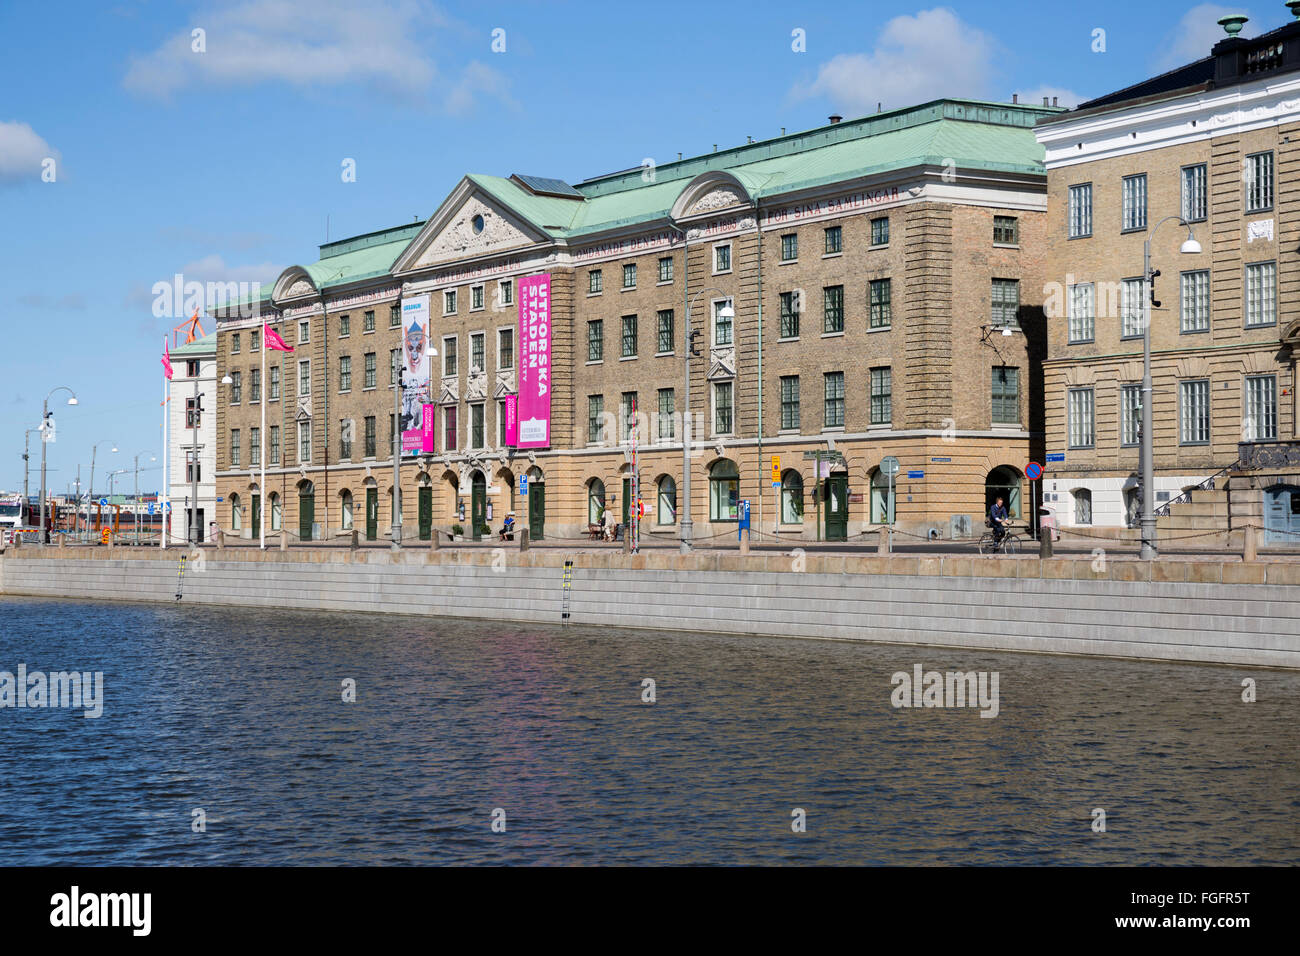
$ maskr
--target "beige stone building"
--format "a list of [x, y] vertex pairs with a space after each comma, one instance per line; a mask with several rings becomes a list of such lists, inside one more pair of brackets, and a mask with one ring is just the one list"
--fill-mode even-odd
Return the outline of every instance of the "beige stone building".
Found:
[[[399, 305], [430, 295], [436, 451], [404, 456], [401, 482], [405, 538], [425, 538], [432, 529], [498, 527], [511, 509], [536, 538], [577, 540], [609, 508], [622, 524], [630, 509], [634, 431], [644, 536], [676, 541], [685, 507], [682, 436], [690, 423], [691, 510], [697, 540], [735, 534], [740, 502], [748, 500], [755, 529], [786, 540], [843, 539], [888, 523], [915, 534], [979, 533], [990, 496], [1004, 493], [1017, 513], [1029, 512], [1023, 466], [1042, 452], [1041, 361], [1047, 351], [1041, 297], [1046, 278], [1046, 181], [1033, 125], [1053, 108], [943, 100], [699, 156], [570, 183], [531, 176], [466, 176], [427, 221], [322, 246], [319, 262], [287, 270], [259, 307], [296, 351], [269, 353], [267, 380], [250, 387], [261, 360], [257, 317], [222, 315], [218, 328], [218, 364], [240, 384], [225, 387], [218, 407], [220, 526], [248, 538], [261, 531], [260, 445], [266, 443], [268, 529], [328, 538], [354, 528], [371, 539], [388, 536], [392, 519], [392, 356], [400, 347]], [[520, 355], [517, 297], [520, 279], [543, 272], [552, 282], [551, 417], [549, 446], [525, 450], [506, 442], [504, 403], [517, 392]], [[689, 332], [695, 331], [688, 418], [685, 400]], [[902, 464], [893, 484], [879, 468], [891, 454]], [[819, 476], [815, 452], [829, 458]]]
[[[1155, 281], [1151, 314], [1155, 489], [1159, 526], [1169, 533], [1227, 526], [1230, 508], [1241, 516], [1270, 513], [1280, 543], [1287, 528], [1300, 529], [1300, 494], [1294, 495], [1296, 458], [1295, 352], [1300, 285], [1293, 254], [1300, 241], [1300, 24], [1294, 23], [1250, 41], [1229, 35], [1204, 59], [1040, 122], [1037, 136], [1046, 149], [1048, 187], [1046, 419], [1048, 456], [1044, 501], [1065, 525], [1135, 527], [1140, 509], [1139, 460], [1143, 331], [1143, 245], [1149, 234]], [[1190, 232], [1201, 246], [1199, 255], [1179, 251]]]

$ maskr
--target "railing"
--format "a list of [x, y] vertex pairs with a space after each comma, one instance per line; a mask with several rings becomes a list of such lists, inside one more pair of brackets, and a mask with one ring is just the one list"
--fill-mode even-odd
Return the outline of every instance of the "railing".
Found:
[[1181, 493], [1155, 509], [1154, 516], [1158, 518], [1169, 516], [1171, 507], [1180, 502], [1190, 502], [1194, 491], [1201, 490], [1214, 490], [1218, 479], [1226, 475], [1231, 471], [1238, 470], [1241, 465], [1241, 458], [1220, 470], [1198, 484], [1185, 490]]
[[1242, 470], [1279, 470], [1300, 468], [1300, 439], [1289, 441], [1255, 442], [1243, 442], [1238, 444], [1239, 452], [1238, 464]]

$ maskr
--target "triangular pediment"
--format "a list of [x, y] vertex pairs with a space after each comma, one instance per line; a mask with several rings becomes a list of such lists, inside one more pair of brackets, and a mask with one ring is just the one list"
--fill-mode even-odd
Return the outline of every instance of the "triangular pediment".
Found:
[[394, 273], [408, 273], [457, 261], [521, 249], [549, 241], [548, 237], [513, 210], [466, 178], [447, 199], [394, 265]]

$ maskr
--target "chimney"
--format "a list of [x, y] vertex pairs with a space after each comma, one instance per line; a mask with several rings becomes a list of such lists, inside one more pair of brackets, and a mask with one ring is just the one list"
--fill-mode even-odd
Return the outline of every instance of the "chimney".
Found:
[[786, 134], [786, 128], [782, 126], [781, 131], [781, 136], [785, 136]]
[[832, 125], [840, 123], [842, 119], [842, 116], [834, 114], [829, 117], [829, 121]]
[[1018, 95], [1017, 93], [1013, 93], [1012, 102], [1013, 105], [1018, 104]]
[[1043, 100], [1043, 106], [1048, 106], [1049, 104], [1049, 97], [1044, 95]]
[[1053, 95], [1052, 100], [1052, 106], [1054, 107], [1058, 106], [1058, 97]]

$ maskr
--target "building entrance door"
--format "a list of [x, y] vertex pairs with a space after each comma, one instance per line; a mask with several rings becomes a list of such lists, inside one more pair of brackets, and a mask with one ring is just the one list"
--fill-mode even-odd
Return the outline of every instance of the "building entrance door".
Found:
[[486, 480], [482, 473], [475, 471], [472, 480], [471, 518], [472, 524], [472, 540], [479, 541], [482, 537], [481, 530], [486, 523]]
[[418, 523], [420, 540], [430, 540], [432, 529], [432, 504], [433, 500], [432, 487], [423, 486], [418, 489]]
[[530, 480], [527, 491], [528, 506], [527, 511], [530, 540], [534, 541], [543, 539], [544, 535], [545, 507], [545, 484]]
[[366, 491], [366, 540], [376, 540], [378, 524], [378, 487], [368, 487]]
[[847, 541], [848, 515], [848, 475], [844, 473], [833, 473], [823, 482], [824, 490], [825, 539], [829, 541]]

